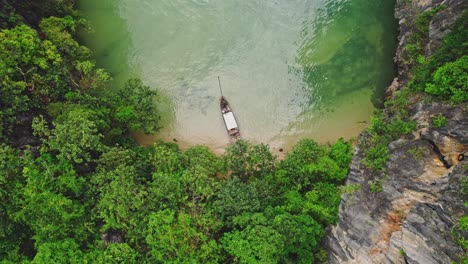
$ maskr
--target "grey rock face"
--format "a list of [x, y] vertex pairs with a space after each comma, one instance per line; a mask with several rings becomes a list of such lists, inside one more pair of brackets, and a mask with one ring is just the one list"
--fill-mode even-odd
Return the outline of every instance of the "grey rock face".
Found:
[[399, 257], [393, 253], [402, 250], [404, 259], [409, 263], [451, 263], [458, 260], [458, 257], [464, 254], [463, 249], [455, 242], [453, 231], [456, 224], [456, 219], [464, 214], [464, 206], [462, 202], [468, 197], [462, 197], [459, 181], [461, 177], [466, 177], [466, 168], [467, 162], [457, 167], [449, 176], [449, 183], [442, 196], [436, 203], [428, 203], [424, 202], [418, 203], [413, 207], [403, 223], [401, 231], [393, 237], [386, 258], [386, 262], [391, 263], [392, 259]]
[[[463, 156], [466, 151], [466, 147], [468, 144], [468, 123], [466, 107], [463, 106], [459, 107], [450, 106], [449, 104], [420, 102], [411, 109], [412, 116], [418, 123], [420, 128], [418, 132], [420, 138], [428, 141], [436, 145], [448, 166], [456, 165]], [[432, 122], [432, 118], [441, 113], [447, 120], [447, 124], [438, 129], [434, 128]]]
[[[417, 263], [423, 264], [438, 263], [451, 263], [457, 261], [466, 253], [456, 241], [457, 235], [468, 239], [468, 234], [454, 234], [459, 218], [467, 213], [463, 201], [467, 200], [460, 188], [460, 180], [466, 176], [468, 142], [468, 121], [467, 104], [456, 107], [447, 104], [421, 101], [408, 106], [410, 116], [418, 123], [418, 129], [411, 138], [397, 140], [389, 144], [390, 158], [384, 171], [378, 172], [368, 170], [361, 163], [365, 150], [356, 147], [346, 185], [355, 185], [355, 192], [343, 194], [339, 210], [339, 221], [337, 226], [330, 228], [323, 242], [328, 250], [330, 263]], [[402, 57], [402, 51], [413, 28], [413, 20], [419, 14], [442, 3], [448, 7], [440, 12], [430, 22], [430, 40], [425, 49], [426, 55], [432, 54], [440, 45], [440, 41], [444, 35], [448, 33], [450, 26], [467, 6], [468, 1], [456, 0], [414, 0], [397, 3], [396, 16], [400, 22], [399, 46], [397, 51], [396, 60], [399, 70], [398, 75], [388, 91], [389, 97], [395, 91], [404, 87], [408, 79], [408, 68]], [[439, 113], [447, 118], [447, 124], [439, 128], [434, 127], [432, 120]], [[381, 183], [384, 191], [372, 192], [371, 184]], [[365, 141], [368, 136], [363, 132], [357, 141]]]
[[425, 47], [425, 55], [429, 56], [435, 52], [440, 47], [442, 38], [448, 33], [450, 32], [450, 27], [468, 6], [468, 1], [464, 0], [413, 0], [409, 1], [405, 0], [397, 0], [397, 5], [395, 11], [395, 16], [399, 21], [399, 27], [400, 31], [398, 37], [398, 45], [395, 58], [398, 68], [398, 78], [400, 86], [400, 90], [406, 84], [409, 78], [409, 66], [404, 55], [404, 48], [410, 37], [411, 33], [415, 31], [415, 20], [420, 13], [428, 11], [437, 6], [443, 4], [446, 8], [440, 11], [434, 16], [429, 25], [429, 41]]
[[[376, 173], [366, 170], [360, 163], [360, 149], [353, 161], [349, 179], [347, 184], [362, 184], [361, 188], [352, 194], [343, 194], [339, 212], [340, 218], [338, 225], [331, 229], [325, 243], [330, 251], [330, 263], [398, 263], [404, 260], [400, 252], [400, 248], [405, 254], [407, 263], [451, 263], [446, 260], [455, 261], [463, 252], [449, 234], [455, 220], [449, 217], [453, 214], [447, 211], [448, 205], [441, 205], [444, 200], [452, 201], [460, 198], [444, 198], [449, 188], [455, 188], [449, 184], [451, 177], [450, 170], [445, 167], [430, 143], [426, 140], [398, 140], [390, 144], [390, 152], [391, 156], [385, 173]], [[372, 192], [369, 185], [373, 180], [382, 180], [383, 192]], [[409, 149], [420, 149], [421, 157], [414, 157], [409, 153]], [[445, 260], [439, 252], [447, 252]], [[464, 166], [459, 164], [456, 168], [460, 168]], [[452, 181], [454, 186], [459, 182]]]
[[446, 10], [443, 10], [436, 15], [434, 17], [429, 25], [429, 42], [426, 46], [426, 53], [431, 54], [437, 50], [440, 47], [443, 36], [450, 32], [450, 27], [461, 14], [460, 10], [464, 10], [468, 7], [468, 2], [465, 0], [445, 0], [440, 3], [447, 7]]

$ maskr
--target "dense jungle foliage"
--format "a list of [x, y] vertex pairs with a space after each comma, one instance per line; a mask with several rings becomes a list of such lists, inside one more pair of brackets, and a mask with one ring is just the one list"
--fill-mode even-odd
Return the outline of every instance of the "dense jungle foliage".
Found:
[[0, 0], [0, 201], [0, 263], [291, 263], [311, 263], [324, 260], [326, 255], [319, 245], [325, 226], [336, 223], [341, 192], [339, 186], [344, 182], [351, 157], [351, 145], [341, 140], [330, 146], [321, 146], [310, 140], [303, 140], [281, 161], [270, 153], [268, 146], [241, 141], [229, 147], [224, 157], [216, 156], [205, 147], [198, 146], [182, 152], [176, 144], [160, 142], [146, 148], [136, 145], [130, 132], [156, 133], [159, 128], [159, 115], [153, 102], [158, 94], [137, 79], [129, 80], [124, 87], [109, 87], [110, 74], [97, 67], [90, 51], [75, 40], [75, 31], [88, 25], [73, 10], [72, 1], [62, 0], [32, 1]]

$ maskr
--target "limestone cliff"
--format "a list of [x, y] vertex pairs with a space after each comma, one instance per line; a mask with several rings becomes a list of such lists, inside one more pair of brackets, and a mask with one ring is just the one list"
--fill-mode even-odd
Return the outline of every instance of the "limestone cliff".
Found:
[[[411, 138], [402, 138], [389, 144], [390, 158], [384, 172], [376, 172], [366, 169], [361, 163], [364, 151], [358, 143], [346, 184], [358, 187], [353, 193], [343, 194], [339, 212], [339, 224], [331, 228], [324, 241], [329, 253], [329, 263], [451, 263], [459, 260], [466, 253], [456, 240], [456, 236], [463, 236], [467, 238], [466, 234], [455, 234], [456, 226], [460, 217], [467, 213], [463, 202], [468, 198], [461, 189], [460, 182], [466, 177], [468, 161], [464, 158], [468, 147], [468, 120], [467, 105], [455, 106], [434, 102], [427, 102], [414, 98], [407, 103], [411, 118], [417, 122], [418, 129]], [[409, 70], [402, 55], [403, 49], [414, 27], [414, 20], [417, 14], [431, 9], [440, 4], [444, 4], [447, 8], [437, 13], [432, 19], [429, 25], [429, 41], [425, 48], [426, 55], [432, 54], [440, 45], [442, 37], [449, 31], [450, 27], [466, 8], [467, 1], [451, 0], [408, 0], [397, 3], [395, 14], [400, 26], [399, 41], [395, 59], [398, 67], [398, 74], [388, 91], [389, 97], [395, 90], [404, 89], [409, 77]], [[442, 112], [447, 118], [448, 124], [440, 128], [432, 127], [431, 118]], [[382, 185], [382, 191], [371, 191], [371, 183], [378, 180]], [[366, 139], [367, 135], [363, 133], [357, 141], [361, 142]]]

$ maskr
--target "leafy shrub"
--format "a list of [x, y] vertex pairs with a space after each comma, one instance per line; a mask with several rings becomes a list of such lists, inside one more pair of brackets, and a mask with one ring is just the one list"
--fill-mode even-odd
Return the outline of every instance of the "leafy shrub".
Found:
[[381, 112], [379, 112], [372, 117], [371, 118], [370, 125], [368, 129], [369, 133], [372, 135], [381, 135], [387, 133], [388, 129], [385, 121]]
[[415, 21], [415, 25], [417, 29], [420, 34], [424, 34], [426, 37], [429, 32], [429, 24], [434, 15], [438, 13], [440, 11], [446, 8], [446, 6], [444, 5], [438, 5], [432, 9], [422, 13], [417, 16]]
[[360, 189], [363, 186], [360, 184], [347, 184], [349, 185], [342, 186], [340, 189], [342, 192], [350, 195], [354, 194], [356, 190]]
[[466, 195], [467, 193], [468, 195], [468, 177], [462, 177], [459, 179], [459, 183], [461, 188], [462, 193]]
[[435, 129], [436, 128], [440, 128], [446, 125], [447, 124], [447, 120], [445, 116], [441, 113], [440, 113], [437, 115], [432, 117], [432, 123]]
[[409, 149], [408, 152], [413, 158], [417, 160], [421, 160], [425, 149], [422, 147], [413, 147]]
[[347, 142], [345, 142], [343, 138], [340, 138], [336, 143], [331, 146], [330, 151], [330, 157], [342, 168], [347, 168], [352, 158], [352, 153], [351, 144]]
[[380, 180], [377, 180], [369, 182], [370, 191], [374, 193], [383, 192], [384, 190], [382, 185], [382, 181]]
[[319, 263], [325, 263], [328, 259], [328, 255], [326, 250], [324, 249], [320, 249], [315, 255], [315, 257]]
[[433, 74], [432, 81], [426, 84], [425, 91], [426, 93], [440, 97], [444, 99], [448, 99], [454, 104], [463, 102], [468, 101], [468, 56], [464, 56], [454, 62], [450, 62], [445, 64], [441, 67], [437, 69], [435, 73]]
[[[426, 91], [426, 83], [434, 83], [433, 74], [441, 67], [448, 63], [455, 61], [468, 53], [468, 47], [466, 44], [466, 37], [468, 34], [468, 11], [465, 11], [457, 20], [452, 27], [452, 31], [445, 36], [441, 47], [429, 58], [423, 64], [413, 67], [412, 70], [413, 77], [408, 84], [408, 87], [417, 91]], [[433, 90], [436, 94], [439, 88], [435, 87], [430, 87], [429, 90]], [[449, 74], [451, 69], [445, 69]], [[439, 76], [443, 78], [443, 73]], [[439, 80], [443, 83], [443, 79]], [[449, 68], [453, 67], [452, 64]]]
[[375, 146], [368, 148], [365, 154], [365, 156], [362, 160], [361, 163], [367, 167], [371, 169], [378, 170], [383, 170], [389, 158], [390, 157], [389, 152], [387, 145], [383, 143], [380, 143]]
[[408, 43], [404, 48], [404, 57], [408, 60], [410, 64], [419, 64], [423, 63], [420, 56], [424, 53], [424, 45], [427, 41], [429, 30], [429, 24], [433, 16], [443, 9], [445, 9], [445, 5], [439, 5], [430, 10], [419, 14], [414, 21], [415, 29], [413, 33], [409, 37]]
[[410, 89], [404, 89], [396, 92], [393, 96], [391, 100], [387, 100], [385, 103], [385, 108], [389, 111], [393, 113], [395, 117], [402, 119], [404, 119], [408, 117], [408, 109], [407, 111], [408, 104], [410, 100], [411, 93]]
[[389, 120], [385, 120], [383, 114], [380, 112], [376, 113], [371, 119], [371, 123], [367, 130], [372, 138], [366, 140], [364, 146], [365, 151], [364, 156], [360, 163], [369, 168], [378, 171], [383, 170], [386, 163], [389, 158], [388, 144], [392, 141], [397, 139], [403, 135], [407, 135], [416, 129], [417, 123], [413, 120], [405, 121], [408, 119], [406, 111], [400, 110], [404, 107], [403, 98], [407, 98], [407, 93], [400, 92], [400, 95], [393, 100], [389, 101], [386, 105], [389, 106], [390, 114], [394, 116], [394, 118]]
[[388, 133], [392, 140], [398, 138], [403, 135], [407, 135], [409, 134], [416, 129], [417, 125], [417, 124], [414, 120], [406, 121], [403, 120], [399, 118], [394, 118], [388, 125]]
[[468, 215], [466, 215], [462, 216], [459, 220], [459, 229], [464, 231], [468, 231]]

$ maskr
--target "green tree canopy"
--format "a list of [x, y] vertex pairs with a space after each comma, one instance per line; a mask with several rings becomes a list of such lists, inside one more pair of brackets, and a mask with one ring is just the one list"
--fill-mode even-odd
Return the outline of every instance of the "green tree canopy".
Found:
[[[197, 219], [190, 215], [182, 212], [177, 213], [169, 208], [149, 215], [148, 228], [146, 239], [149, 249], [149, 261], [156, 263], [219, 263], [219, 252], [220, 248], [216, 241], [197, 229]], [[211, 224], [209, 222], [202, 224]]]
[[264, 144], [256, 145], [244, 140], [240, 140], [227, 148], [225, 158], [229, 169], [232, 170], [232, 174], [238, 176], [243, 181], [247, 181], [251, 178], [264, 176], [272, 172], [275, 168], [275, 164], [276, 158], [271, 153], [267, 145]]
[[59, 120], [64, 120], [61, 122], [54, 122], [55, 128], [50, 132], [46, 132], [48, 128], [44, 128], [44, 123], [39, 120], [35, 122], [35, 128], [37, 133], [42, 134], [51, 134], [45, 141], [46, 145], [50, 150], [58, 152], [58, 157], [66, 159], [78, 164], [91, 161], [93, 154], [104, 151], [104, 147], [100, 139], [104, 136], [99, 133], [94, 111], [82, 108], [77, 108], [65, 113]]

